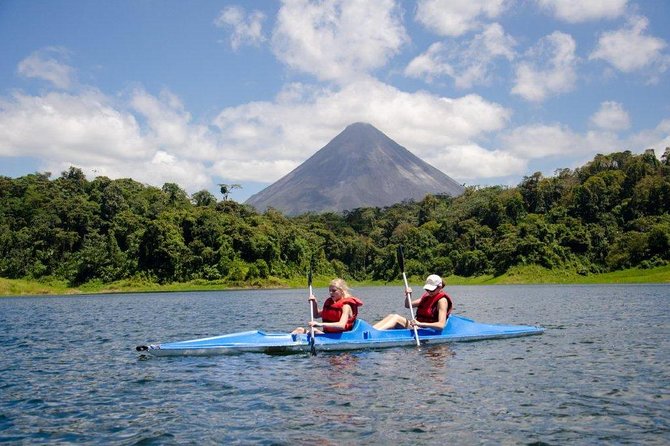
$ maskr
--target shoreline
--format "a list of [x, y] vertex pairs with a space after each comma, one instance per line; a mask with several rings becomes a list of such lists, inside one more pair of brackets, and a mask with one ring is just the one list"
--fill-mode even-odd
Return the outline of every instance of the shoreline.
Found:
[[[129, 293], [182, 292], [213, 291], [230, 291], [250, 289], [288, 289], [305, 287], [304, 280], [298, 278], [283, 280], [274, 278], [263, 282], [256, 282], [243, 286], [217, 282], [195, 281], [182, 283], [160, 284], [144, 281], [127, 280], [108, 284], [98, 283], [88, 283], [78, 287], [70, 287], [62, 282], [42, 282], [34, 280], [0, 278], [0, 297], [75, 295]], [[624, 284], [670, 284], [670, 265], [647, 269], [633, 269], [597, 274], [581, 275], [574, 271], [558, 270], [548, 270], [539, 266], [533, 265], [513, 268], [502, 276], [491, 276], [463, 277], [453, 276], [445, 277], [446, 286], [477, 285], [539, 285]], [[347, 280], [352, 287], [381, 286], [402, 286], [402, 281], [398, 280], [389, 282], [379, 281], [363, 281]], [[326, 287], [331, 278], [315, 277], [314, 287]], [[418, 277], [409, 277], [411, 283], [421, 283], [424, 278]]]

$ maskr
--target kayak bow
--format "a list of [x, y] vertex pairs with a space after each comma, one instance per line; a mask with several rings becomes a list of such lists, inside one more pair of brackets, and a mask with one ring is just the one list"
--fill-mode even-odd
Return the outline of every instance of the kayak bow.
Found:
[[[229, 334], [206, 338], [136, 347], [137, 351], [145, 352], [155, 356], [216, 355], [244, 352], [282, 353], [310, 352], [311, 347], [308, 334], [270, 333], [256, 330]], [[479, 323], [467, 318], [451, 314], [443, 331], [419, 328], [418, 334], [421, 345], [429, 345], [445, 343], [517, 337], [543, 334], [544, 328], [535, 326], [488, 324]], [[351, 331], [336, 333], [326, 333], [315, 336], [314, 341], [316, 348], [322, 351], [333, 351], [384, 348], [416, 345], [414, 331], [407, 329], [377, 330], [365, 321], [358, 319]]]

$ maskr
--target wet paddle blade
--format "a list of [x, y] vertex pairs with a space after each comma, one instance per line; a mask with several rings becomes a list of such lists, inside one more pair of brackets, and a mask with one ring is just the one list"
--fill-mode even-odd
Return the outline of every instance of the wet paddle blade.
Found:
[[403, 246], [399, 245], [397, 249], [397, 259], [399, 267], [401, 272], [405, 272], [404, 265], [404, 257]]

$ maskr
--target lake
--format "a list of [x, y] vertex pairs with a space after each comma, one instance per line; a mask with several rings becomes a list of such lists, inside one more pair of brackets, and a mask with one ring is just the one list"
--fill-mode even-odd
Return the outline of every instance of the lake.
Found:
[[[454, 312], [482, 322], [544, 326], [547, 332], [540, 336], [421, 347], [279, 356], [254, 353], [209, 357], [146, 358], [134, 351], [135, 345], [196, 338], [258, 328], [270, 331], [288, 331], [310, 319], [306, 290], [270, 290], [0, 298], [1, 355], [0, 360], [0, 443], [133, 445], [170, 444], [350, 445], [359, 444], [522, 444], [545, 445], [584, 444], [670, 444], [670, 285], [604, 285], [570, 286], [520, 286], [447, 286], [456, 306]], [[391, 311], [405, 314], [401, 287], [372, 287], [353, 290], [365, 303], [359, 315], [372, 323]], [[327, 289], [314, 289], [322, 304]]]

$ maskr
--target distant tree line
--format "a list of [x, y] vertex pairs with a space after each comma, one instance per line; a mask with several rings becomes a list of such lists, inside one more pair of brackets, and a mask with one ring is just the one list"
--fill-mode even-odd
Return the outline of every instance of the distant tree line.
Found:
[[164, 283], [200, 279], [234, 285], [253, 285], [305, 275], [312, 255], [316, 259], [316, 273], [359, 280], [389, 280], [399, 277], [394, 254], [399, 243], [405, 246], [405, 268], [409, 276], [433, 273], [462, 275], [501, 274], [518, 264], [577, 270], [581, 274], [666, 264], [670, 259], [670, 147], [659, 160], [651, 149], [637, 156], [628, 151], [598, 156], [578, 169], [560, 169], [550, 178], [538, 173], [523, 178], [517, 187], [470, 187], [458, 198], [428, 195], [421, 202], [404, 202], [385, 208], [362, 208], [342, 213], [306, 214], [289, 218], [272, 209], [262, 213], [226, 197], [232, 186], [222, 185], [223, 201], [204, 189], [190, 196], [176, 184], [166, 183], [161, 189], [130, 180], [98, 177], [90, 182], [79, 168], [72, 167], [53, 180], [50, 173], [36, 173], [18, 178], [0, 177], [0, 276], [5, 278], [58, 279], [76, 285], [91, 281], [109, 282], [137, 278]]

